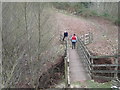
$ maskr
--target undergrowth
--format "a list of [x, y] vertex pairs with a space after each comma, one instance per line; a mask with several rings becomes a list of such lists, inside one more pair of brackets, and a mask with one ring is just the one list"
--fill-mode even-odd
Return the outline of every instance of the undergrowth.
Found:
[[66, 3], [53, 3], [54, 7], [60, 10], [62, 10], [69, 13], [73, 15], [87, 17], [97, 17], [95, 16], [100, 17], [101, 17], [108, 20], [112, 21], [115, 25], [120, 25], [120, 19], [118, 19], [118, 18], [113, 16], [108, 13], [108, 11], [104, 12], [98, 13], [99, 12], [95, 10], [91, 10], [90, 7], [94, 4], [90, 2], [76, 3], [70, 3], [64, 2]]

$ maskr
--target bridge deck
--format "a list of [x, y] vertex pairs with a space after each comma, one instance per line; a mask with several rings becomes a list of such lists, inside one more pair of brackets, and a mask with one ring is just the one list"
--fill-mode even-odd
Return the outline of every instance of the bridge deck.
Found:
[[77, 82], [78, 81], [83, 82], [87, 80], [90, 80], [90, 78], [86, 71], [85, 67], [83, 65], [82, 61], [82, 57], [80, 58], [76, 50], [74, 49], [69, 49], [69, 63], [70, 67], [69, 65], [70, 69], [70, 78], [71, 84], [73, 82]]

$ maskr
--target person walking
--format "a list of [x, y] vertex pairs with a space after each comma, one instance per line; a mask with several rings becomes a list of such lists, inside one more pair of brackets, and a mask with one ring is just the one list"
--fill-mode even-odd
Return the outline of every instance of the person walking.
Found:
[[64, 42], [65, 37], [68, 37], [68, 32], [66, 31], [64, 31], [64, 35], [63, 40]]
[[75, 49], [76, 47], [77, 38], [75, 34], [73, 34], [73, 36], [71, 38], [72, 45], [72, 49]]

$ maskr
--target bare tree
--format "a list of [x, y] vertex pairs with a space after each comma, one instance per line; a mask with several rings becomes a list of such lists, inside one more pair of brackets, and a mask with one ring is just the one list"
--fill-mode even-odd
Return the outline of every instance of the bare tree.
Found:
[[38, 28], [39, 34], [38, 47], [38, 60], [40, 60], [40, 40], [41, 42], [40, 38], [41, 39], [40, 35], [41, 37], [40, 25], [40, 5], [39, 3], [39, 7], [38, 18]]

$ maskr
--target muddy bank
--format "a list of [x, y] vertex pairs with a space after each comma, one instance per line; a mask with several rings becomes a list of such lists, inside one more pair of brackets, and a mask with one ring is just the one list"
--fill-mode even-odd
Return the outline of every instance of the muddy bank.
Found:
[[47, 68], [47, 71], [46, 71], [40, 76], [39, 81], [37, 87], [37, 89], [41, 89], [54, 88], [54, 85], [58, 84], [60, 80], [62, 80], [64, 77], [64, 57], [65, 56], [61, 57], [59, 61], [52, 65], [51, 66], [48, 70]]

